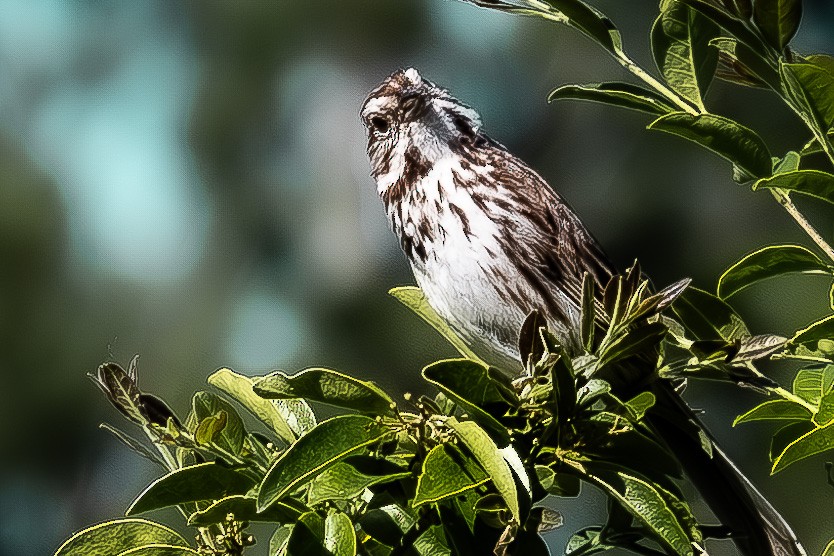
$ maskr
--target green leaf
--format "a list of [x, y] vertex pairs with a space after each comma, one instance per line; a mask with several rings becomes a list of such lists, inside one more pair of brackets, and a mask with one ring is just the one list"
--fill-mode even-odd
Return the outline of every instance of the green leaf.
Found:
[[[110, 362], [100, 365], [95, 374], [91, 373], [86, 374], [104, 394], [117, 410], [130, 420], [136, 423], [142, 424], [148, 421], [142, 410], [140, 398], [141, 392], [136, 384], [135, 375], [124, 370], [119, 364]], [[131, 371], [135, 371], [136, 365], [136, 356], [131, 363]]]
[[679, 0], [683, 3], [695, 9], [707, 17], [727, 31], [741, 42], [757, 52], [760, 56], [769, 57], [770, 53], [767, 48], [755, 33], [748, 28], [747, 22], [739, 18], [732, 12], [717, 5], [714, 0]]
[[729, 342], [751, 336], [749, 331], [744, 323], [731, 307], [720, 299], [705, 291], [690, 286], [673, 305], [674, 311], [686, 327], [700, 340], [708, 340], [721, 339]]
[[656, 400], [654, 394], [648, 391], [644, 391], [625, 403], [626, 407], [630, 410], [633, 418], [637, 421], [641, 420], [647, 411], [654, 406]]
[[324, 523], [324, 547], [334, 556], [355, 556], [357, 552], [357, 540], [353, 524], [350, 518], [346, 514], [332, 508], [328, 513]]
[[770, 178], [758, 180], [753, 186], [754, 191], [762, 188], [779, 189], [813, 197], [834, 204], [834, 175], [826, 172], [815, 170], [798, 170], [777, 174]]
[[447, 425], [453, 429], [457, 436], [479, 463], [492, 480], [494, 485], [503, 498], [515, 519], [520, 522], [520, 509], [517, 490], [510, 467], [495, 444], [489, 436], [477, 423], [470, 421], [459, 421], [452, 417], [446, 421]]
[[550, 468], [542, 465], [536, 465], [535, 470], [541, 487], [549, 494], [562, 497], [576, 497], [580, 494], [581, 488], [581, 483], [578, 476], [568, 473], [563, 472], [557, 473]]
[[579, 30], [587, 36], [614, 54], [622, 50], [621, 35], [610, 19], [596, 9], [578, 0], [550, 0], [550, 2], [558, 11], [567, 16], [569, 25]]
[[208, 462], [178, 469], [154, 481], [136, 498], [126, 512], [127, 516], [188, 502], [217, 499], [233, 494], [243, 494], [255, 485], [255, 481], [237, 471], [213, 462]]
[[78, 532], [59, 547], [54, 556], [111, 556], [138, 546], [157, 544], [188, 547], [187, 543], [180, 534], [165, 526], [148, 520], [131, 518], [110, 521], [93, 526]]
[[814, 455], [834, 448], [834, 421], [824, 426], [815, 428], [809, 432], [801, 436], [789, 444], [779, 456], [774, 460], [771, 475], [778, 473], [790, 465], [796, 462]]
[[834, 339], [834, 314], [815, 322], [804, 328], [796, 332], [789, 342], [790, 343], [796, 345], [816, 342], [822, 340], [829, 340]]
[[434, 310], [429, 304], [427, 298], [420, 288], [412, 286], [392, 288], [388, 293], [410, 309], [437, 331], [465, 357], [477, 361], [483, 362], [447, 324]]
[[753, 11], [753, 22], [770, 44], [779, 51], [783, 50], [794, 36], [799, 26], [802, 15], [802, 0], [756, 0]]
[[734, 15], [744, 20], [749, 20], [752, 16], [753, 11], [752, 0], [721, 0], [721, 3]]
[[720, 29], [712, 21], [687, 5], [675, 0], [664, 0], [661, 4], [661, 12], [654, 24], [651, 35], [654, 58], [661, 73], [671, 88], [695, 106], [702, 112], [706, 111], [702, 100], [713, 77], [717, 65], [718, 55], [717, 51], [709, 46], [709, 41], [718, 35]]
[[215, 440], [220, 439], [220, 435], [225, 428], [228, 420], [228, 414], [221, 410], [217, 413], [206, 417], [199, 422], [194, 434], [194, 438], [197, 444], [205, 446], [212, 444]]
[[221, 412], [225, 413], [225, 423], [217, 431], [211, 430], [206, 432], [216, 432], [216, 436], [209, 434], [212, 442], [222, 449], [233, 454], [239, 454], [243, 445], [245, 431], [243, 423], [239, 415], [233, 406], [222, 398], [210, 392], [203, 391], [195, 394], [192, 400], [193, 411], [197, 422], [201, 424], [206, 418], [218, 416]]
[[686, 555], [691, 556], [693, 553], [690, 539], [675, 513], [667, 502], [668, 493], [661, 493], [649, 482], [618, 470], [617, 474], [609, 473], [601, 474], [593, 477], [594, 481], [618, 501], [645, 525], [662, 544], [669, 547], [677, 554], [682, 556]]
[[828, 365], [822, 368], [810, 368], [800, 369], [795, 376], [792, 387], [793, 393], [812, 404], [818, 407], [822, 398], [830, 392], [834, 386], [834, 365]]
[[331, 500], [349, 500], [358, 496], [367, 488], [374, 485], [398, 480], [412, 476], [410, 472], [383, 459], [355, 456], [344, 461], [338, 462], [312, 480], [308, 493], [308, 505], [313, 506]]
[[199, 552], [187, 547], [156, 543], [132, 548], [118, 553], [113, 556], [201, 556]]
[[748, 254], [725, 271], [719, 279], [717, 290], [718, 296], [725, 299], [753, 284], [765, 279], [789, 273], [815, 273], [832, 274], [831, 268], [827, 265], [813, 252], [802, 246], [789, 244], [768, 246]]
[[288, 545], [293, 529], [294, 525], [283, 525], [278, 527], [270, 539], [268, 555], [272, 556], [288, 556]]
[[450, 444], [440, 444], [431, 450], [424, 461], [412, 504], [414, 508], [427, 503], [433, 503], [451, 497], [460, 495], [489, 481], [490, 477], [476, 465], [464, 465], [465, 457], [460, 451]]
[[599, 355], [598, 369], [630, 357], [642, 354], [649, 350], [653, 350], [661, 341], [667, 333], [667, 327], [662, 322], [653, 322], [629, 329], [606, 347]]
[[582, 100], [601, 103], [659, 115], [665, 114], [675, 110], [664, 98], [651, 90], [628, 83], [620, 82], [610, 82], [606, 83], [595, 83], [580, 85], [576, 84], [564, 85], [552, 90], [547, 98], [548, 102], [564, 99]]
[[583, 276], [582, 293], [581, 314], [580, 335], [584, 349], [589, 353], [593, 351], [596, 315], [595, 298], [595, 283], [590, 273], [585, 272]]
[[771, 175], [772, 166], [771, 155], [764, 141], [752, 130], [726, 117], [710, 114], [691, 115], [684, 112], [675, 112], [660, 117], [649, 125], [648, 129], [662, 131], [680, 136], [701, 145], [733, 163], [746, 172], [756, 177], [766, 177]]
[[391, 415], [395, 403], [386, 393], [372, 382], [360, 380], [334, 370], [322, 368], [309, 368], [290, 376], [280, 372], [274, 372], [255, 381], [254, 390], [261, 397], [284, 399], [302, 398], [375, 415]]
[[307, 556], [334, 556], [324, 547], [325, 525], [325, 519], [315, 512], [309, 512], [302, 515], [294, 526], [287, 541], [287, 546], [286, 548], [288, 556], [302, 555]]
[[285, 442], [290, 443], [297, 437], [295, 433], [286, 421], [274, 402], [266, 400], [256, 394], [253, 389], [254, 379], [237, 373], [227, 368], [221, 368], [206, 379], [209, 384], [221, 390], [233, 398], [265, 424]]
[[784, 63], [780, 63], [780, 73], [785, 91], [798, 107], [818, 126], [821, 131], [826, 132], [834, 126], [834, 74], [824, 67], [811, 63]]
[[509, 408], [505, 397], [513, 396], [511, 387], [506, 383], [506, 379], [497, 372], [475, 361], [464, 359], [440, 360], [424, 368], [422, 372], [423, 377], [437, 387], [464, 410], [473, 419], [488, 429], [503, 447], [509, 443], [509, 432], [490, 412], [502, 414]]
[[164, 468], [165, 464], [159, 454], [155, 453], [138, 440], [132, 437], [126, 433], [106, 423], [102, 423], [98, 427], [111, 433], [128, 448], [142, 456], [163, 466]]
[[368, 417], [357, 415], [342, 415], [324, 421], [306, 435], [297, 440], [279, 457], [269, 470], [259, 488], [258, 497], [258, 507], [261, 512], [295, 489], [307, 483], [335, 463], [364, 448], [379, 442], [391, 433], [387, 427]]
[[820, 401], [818, 410], [813, 419], [816, 425], [820, 426], [824, 426], [830, 423], [834, 417], [834, 391], [829, 391], [823, 395]]
[[821, 556], [834, 556], [834, 540], [833, 540], [827, 544], [822, 553]]
[[790, 421], [799, 420], [806, 420], [810, 419], [811, 415], [810, 411], [802, 405], [786, 400], [769, 400], [760, 404], [743, 414], [738, 416], [733, 423], [733, 427], [740, 423], [763, 420], [786, 420]]
[[188, 526], [205, 526], [217, 523], [224, 523], [229, 513], [233, 514], [238, 521], [290, 522], [296, 522], [299, 515], [303, 512], [303, 508], [300, 504], [296, 504], [298, 507], [280, 502], [274, 504], [264, 512], [258, 513], [256, 497], [245, 495], [233, 495], [214, 501], [205, 509], [195, 512], [188, 517]]
[[591, 526], [578, 531], [571, 536], [567, 544], [565, 551], [565, 556], [589, 556], [593, 554], [601, 553], [616, 548], [615, 545], [606, 543], [602, 539], [602, 527], [596, 526]]

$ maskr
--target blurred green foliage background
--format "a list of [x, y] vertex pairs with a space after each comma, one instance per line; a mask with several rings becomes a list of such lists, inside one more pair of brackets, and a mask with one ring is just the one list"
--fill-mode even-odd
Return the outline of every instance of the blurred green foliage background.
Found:
[[[755, 194], [731, 181], [729, 165], [685, 142], [644, 131], [646, 116], [583, 103], [545, 104], [546, 93], [558, 84], [630, 78], [580, 34], [536, 20], [515, 18], [446, 0], [97, 1], [3, 0], [0, 15], [0, 555], [50, 554], [73, 530], [119, 514], [158, 470], [129, 452], [96, 425], [121, 420], [83, 374], [109, 358], [125, 363], [139, 352], [142, 388], [162, 395], [184, 416], [192, 393], [220, 365], [250, 374], [322, 364], [374, 380], [394, 394], [420, 390], [419, 369], [451, 351], [437, 336], [384, 292], [413, 280], [390, 231], [369, 174], [358, 110], [366, 92], [395, 68], [413, 66], [479, 110], [491, 135], [534, 166], [570, 201], [621, 268], [637, 258], [659, 286], [690, 275], [700, 287], [712, 289], [720, 272], [743, 254], [769, 241], [803, 241], [803, 236], [767, 193]], [[834, 490], [825, 485], [824, 457], [802, 462], [775, 478], [768, 478], [766, 424], [733, 431], [730, 419], [758, 399], [753, 393], [695, 384], [687, 393], [732, 455], [785, 514], [812, 552], [818, 553], [833, 530]], [[785, 333], [827, 313], [827, 282], [797, 277], [750, 289], [733, 300], [754, 331]], [[768, 93], [715, 82], [707, 105], [761, 130], [775, 154], [807, 140], [798, 121]], [[596, 1], [623, 31], [627, 50], [649, 68], [648, 32], [656, 11], [655, 2]], [[834, 51], [834, 5], [827, 0], [805, 1], [806, 17], [795, 44], [802, 52]], [[566, 535], [598, 514], [592, 497], [564, 506]], [[832, 237], [834, 214], [815, 205], [803, 205], [826, 237]], [[565, 542], [556, 532], [554, 548]]]

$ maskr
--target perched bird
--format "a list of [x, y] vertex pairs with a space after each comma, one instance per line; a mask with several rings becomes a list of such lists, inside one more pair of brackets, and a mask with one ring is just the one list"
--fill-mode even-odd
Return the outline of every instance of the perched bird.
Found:
[[[430, 305], [467, 344], [487, 361], [505, 369], [522, 369], [517, 334], [527, 314], [534, 309], [542, 311], [548, 326], [569, 352], [579, 350], [580, 306], [583, 276], [588, 273], [601, 291], [616, 270], [573, 210], [533, 169], [482, 132], [478, 114], [411, 68], [394, 72], [369, 94], [360, 111], [369, 136], [367, 149], [374, 178], [392, 228]], [[806, 553], [785, 521], [716, 445], [710, 456], [686, 428], [698, 422], [696, 416], [668, 383], [659, 379], [653, 387], [658, 402], [645, 418], [683, 465], [687, 474], [721, 522], [730, 529], [740, 552], [747, 556], [800, 556]]]

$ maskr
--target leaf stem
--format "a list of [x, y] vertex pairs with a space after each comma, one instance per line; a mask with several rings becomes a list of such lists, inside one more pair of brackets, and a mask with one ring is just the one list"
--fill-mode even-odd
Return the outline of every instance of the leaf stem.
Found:
[[770, 388], [769, 390], [789, 401], [799, 404], [809, 410], [813, 414], [817, 414], [818, 408], [809, 402], [779, 386], [780, 387]]
[[826, 255], [834, 263], [834, 250], [793, 203], [789, 196], [785, 191], [778, 189], [771, 189], [773, 196], [785, 209], [796, 222], [806, 233], [811, 239]]
[[633, 74], [666, 98], [682, 110], [693, 116], [700, 115], [699, 111], [681, 97], [647, 72], [629, 57], [624, 51], [620, 50], [614, 56], [620, 64]]

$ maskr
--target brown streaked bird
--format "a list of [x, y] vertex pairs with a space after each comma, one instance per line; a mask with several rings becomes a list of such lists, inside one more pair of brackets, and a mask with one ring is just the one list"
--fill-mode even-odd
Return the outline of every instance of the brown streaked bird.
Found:
[[[430, 305], [469, 346], [487, 361], [503, 369], [522, 369], [517, 334], [526, 315], [535, 308], [543, 312], [549, 328], [570, 352], [579, 349], [580, 300], [584, 273], [590, 273], [600, 293], [615, 271], [605, 254], [572, 209], [536, 172], [482, 132], [479, 114], [411, 69], [396, 71], [369, 94], [360, 112], [367, 131], [371, 169], [392, 228]], [[789, 526], [713, 441], [712, 458], [686, 429], [699, 420], [667, 382], [660, 380], [652, 387], [658, 401], [646, 419], [682, 463], [686, 472], [720, 521], [734, 532], [739, 551], [746, 556], [802, 556], [806, 554]]]

